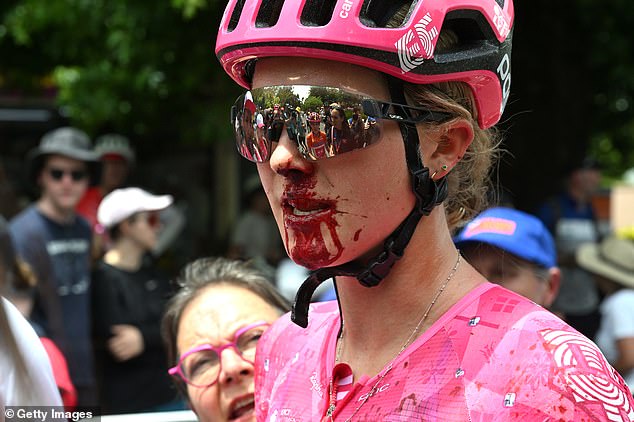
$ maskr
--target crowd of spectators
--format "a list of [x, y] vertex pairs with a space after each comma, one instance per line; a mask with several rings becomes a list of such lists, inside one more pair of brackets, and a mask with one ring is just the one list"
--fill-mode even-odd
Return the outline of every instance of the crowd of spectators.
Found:
[[[99, 138], [94, 149], [88, 135], [76, 128], [62, 127], [46, 134], [28, 157], [30, 181], [38, 188], [39, 198], [16, 214], [4, 227], [3, 248], [15, 249], [14, 257], [5, 258], [3, 265], [16, 274], [4, 281], [3, 295], [20, 312], [39, 338], [52, 369], [51, 373], [64, 406], [71, 409], [89, 406], [99, 408], [104, 414], [172, 410], [196, 407], [199, 391], [176, 366], [170, 372], [185, 381], [175, 387], [169, 379], [167, 364], [176, 365], [180, 348], [178, 320], [172, 323], [172, 335], [165, 350], [159, 326], [169, 300], [179, 289], [169, 275], [161, 273], [153, 253], [165, 223], [172, 223], [162, 213], [173, 205], [172, 195], [158, 196], [139, 188], [126, 187], [127, 177], [137, 159], [129, 139], [113, 133]], [[491, 282], [496, 282], [527, 297], [555, 313], [587, 336], [595, 339], [606, 356], [632, 386], [634, 365], [634, 331], [628, 315], [634, 282], [629, 267], [634, 260], [632, 240], [617, 239], [596, 217], [591, 200], [599, 189], [600, 169], [595, 161], [586, 160], [571, 171], [565, 189], [555, 197], [546, 200], [533, 215], [509, 208], [490, 208], [455, 233], [455, 242], [467, 260]], [[264, 191], [257, 178], [248, 179], [244, 187], [244, 209], [231, 233], [224, 259], [193, 262], [183, 273], [181, 285], [195, 283], [193, 268], [224, 269], [216, 278], [238, 278], [251, 274], [274, 291], [276, 312], [287, 311], [297, 289], [310, 272], [290, 260], [286, 255]], [[297, 107], [288, 116], [281, 106], [269, 111], [267, 117], [255, 116], [256, 132], [274, 131], [285, 126], [311, 154], [320, 155], [310, 131], [320, 131], [332, 151], [343, 147], [352, 130], [369, 129], [372, 122], [362, 119], [356, 108], [348, 119], [343, 108], [334, 103], [328, 112], [305, 114]], [[211, 279], [204, 279], [179, 306], [177, 318], [200, 291], [209, 296]], [[322, 286], [315, 300], [329, 300], [337, 298], [332, 284]], [[172, 308], [184, 297], [182, 292], [170, 301]], [[235, 267], [240, 262], [248, 262], [248, 268]], [[230, 405], [227, 412], [242, 413]], [[11, 307], [6, 315], [16, 314]]]

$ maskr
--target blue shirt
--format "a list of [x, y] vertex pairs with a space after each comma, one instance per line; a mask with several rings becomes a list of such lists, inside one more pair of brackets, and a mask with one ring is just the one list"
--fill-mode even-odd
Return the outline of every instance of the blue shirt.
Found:
[[94, 385], [93, 363], [90, 333], [90, 260], [91, 230], [88, 222], [78, 215], [71, 223], [62, 225], [48, 218], [39, 211], [34, 204], [10, 220], [9, 228], [16, 251], [33, 269], [38, 279], [37, 292], [31, 317], [34, 323], [39, 324], [50, 338], [59, 346], [67, 359], [72, 381], [78, 387]]

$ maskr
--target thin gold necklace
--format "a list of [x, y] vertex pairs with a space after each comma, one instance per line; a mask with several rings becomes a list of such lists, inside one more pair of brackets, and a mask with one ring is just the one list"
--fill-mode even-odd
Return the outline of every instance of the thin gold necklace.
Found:
[[[427, 318], [432, 308], [446, 288], [448, 284], [458, 270], [461, 258], [460, 252], [458, 250], [458, 256], [455, 264], [449, 274], [429, 305], [415, 327], [399, 351], [383, 370], [376, 382], [365, 396], [364, 400], [360, 403], [351, 415], [347, 418], [345, 422], [350, 422], [354, 416], [358, 413], [361, 408], [376, 392], [379, 385], [385, 377], [393, 368], [393, 364], [397, 359], [410, 344], [418, 333], [423, 323]], [[336, 407], [334, 396], [334, 380], [331, 379], [330, 386], [330, 404], [326, 414], [332, 422], [334, 421], [333, 414]], [[336, 356], [335, 361], [339, 363], [342, 346], [342, 342], [344, 335], [344, 327], [342, 322], [342, 327], [340, 335], [338, 339]]]

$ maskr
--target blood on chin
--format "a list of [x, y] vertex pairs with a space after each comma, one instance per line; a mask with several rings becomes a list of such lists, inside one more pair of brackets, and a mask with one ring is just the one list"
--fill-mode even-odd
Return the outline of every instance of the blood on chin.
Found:
[[311, 270], [317, 269], [329, 266], [341, 257], [343, 251], [343, 247], [336, 232], [335, 227], [331, 225], [322, 224], [319, 230], [303, 232], [299, 231], [294, 231], [293, 244], [289, 246], [290, 257], [297, 263]]

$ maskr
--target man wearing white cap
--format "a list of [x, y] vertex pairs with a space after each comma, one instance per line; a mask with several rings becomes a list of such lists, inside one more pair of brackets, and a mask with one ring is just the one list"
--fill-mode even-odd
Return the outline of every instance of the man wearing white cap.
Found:
[[169, 286], [166, 278], [162, 277], [154, 268], [144, 264], [144, 257], [156, 244], [160, 227], [158, 211], [165, 209], [174, 202], [170, 195], [156, 196], [138, 188], [115, 189], [105, 196], [98, 209], [97, 216], [98, 222], [107, 229], [112, 241], [112, 247], [97, 264], [93, 277], [92, 301], [95, 359], [102, 409], [104, 413], [129, 413], [142, 411], [165, 410], [163, 406], [174, 401], [175, 395], [167, 375], [166, 359], [160, 336], [160, 320], [165, 302], [169, 297]]

